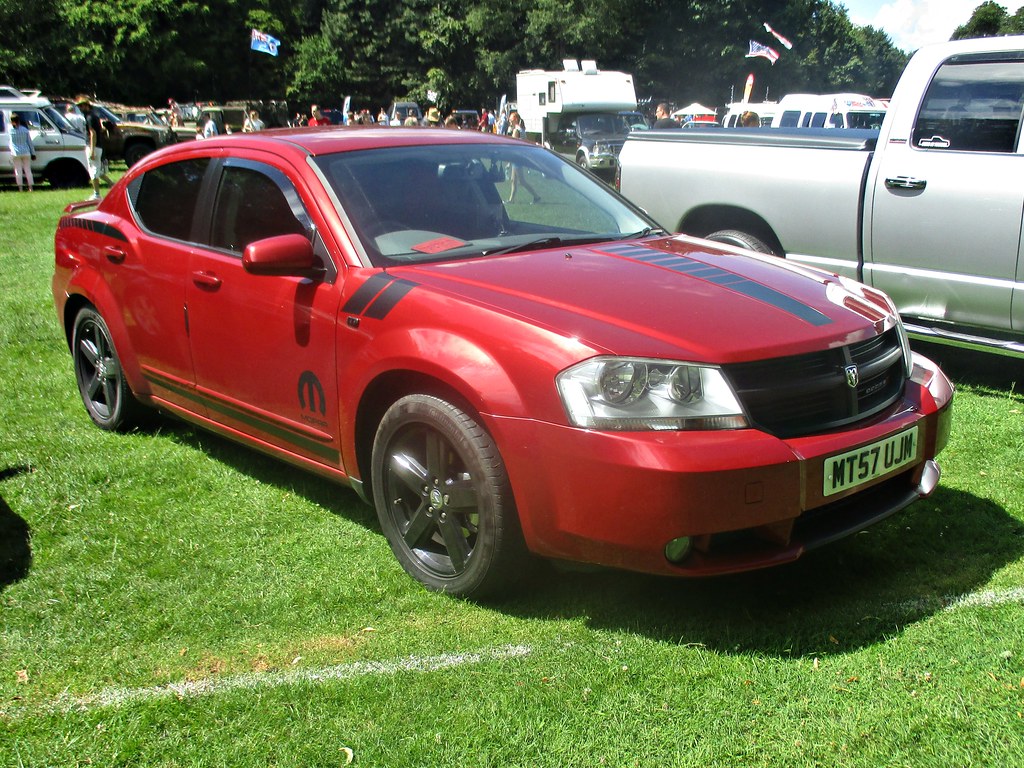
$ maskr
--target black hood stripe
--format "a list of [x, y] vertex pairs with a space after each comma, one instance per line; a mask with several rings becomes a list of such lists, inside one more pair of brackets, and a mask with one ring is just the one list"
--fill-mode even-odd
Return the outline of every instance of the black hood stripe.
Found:
[[683, 256], [632, 244], [621, 244], [600, 248], [604, 252], [659, 266], [719, 285], [782, 310], [814, 326], [824, 326], [832, 323], [832, 318], [780, 291], [736, 273]]

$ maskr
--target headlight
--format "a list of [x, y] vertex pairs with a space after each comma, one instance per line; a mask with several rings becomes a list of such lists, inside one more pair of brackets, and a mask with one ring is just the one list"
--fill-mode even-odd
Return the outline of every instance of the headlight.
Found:
[[598, 357], [575, 365], [557, 375], [556, 384], [570, 423], [583, 428], [624, 431], [667, 430], [713, 430], [746, 428], [748, 422], [735, 395], [719, 368], [711, 366], [653, 359], [612, 357]]

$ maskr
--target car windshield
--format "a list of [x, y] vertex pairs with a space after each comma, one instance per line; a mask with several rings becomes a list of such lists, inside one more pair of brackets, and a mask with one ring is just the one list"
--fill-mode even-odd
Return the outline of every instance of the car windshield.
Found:
[[578, 122], [580, 131], [584, 136], [599, 134], [625, 136], [630, 132], [630, 125], [629, 118], [623, 115], [613, 114], [600, 114], [579, 115]]
[[466, 258], [546, 247], [603, 241], [650, 233], [657, 226], [602, 183], [556, 155], [534, 144], [506, 142], [396, 147], [338, 153], [314, 158], [375, 267]]
[[112, 124], [118, 125], [122, 122], [120, 118], [113, 114], [110, 110], [103, 106], [94, 104], [91, 108], [97, 111], [102, 120], [110, 121]]

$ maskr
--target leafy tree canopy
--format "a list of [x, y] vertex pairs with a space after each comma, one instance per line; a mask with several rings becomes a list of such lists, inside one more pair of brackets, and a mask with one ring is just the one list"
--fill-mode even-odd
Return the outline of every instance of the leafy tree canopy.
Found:
[[[754, 100], [776, 99], [789, 92], [851, 91], [889, 97], [908, 57], [880, 30], [852, 25], [842, 3], [829, 0], [399, 0], [0, 0], [0, 81], [60, 96], [83, 92], [127, 103], [286, 98], [301, 110], [311, 102], [338, 107], [347, 95], [356, 107], [376, 110], [396, 98], [411, 97], [424, 103], [430, 93], [443, 109], [494, 105], [503, 92], [514, 98], [516, 72], [524, 68], [560, 69], [563, 59], [595, 59], [602, 69], [632, 72], [640, 98], [719, 105], [740, 98], [748, 74], [755, 75]], [[979, 6], [957, 35], [1002, 34], [1024, 30], [1022, 11], [1013, 16], [990, 0]], [[277, 57], [250, 50], [250, 30], [254, 28], [280, 39]], [[750, 39], [778, 49], [778, 62], [746, 57]], [[787, 51], [764, 28], [765, 21], [794, 43]]]

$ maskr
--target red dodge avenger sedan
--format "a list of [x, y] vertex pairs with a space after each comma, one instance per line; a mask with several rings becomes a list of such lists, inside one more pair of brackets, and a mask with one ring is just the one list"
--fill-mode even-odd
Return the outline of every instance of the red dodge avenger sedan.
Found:
[[384, 534], [405, 570], [429, 588], [477, 598], [513, 584], [531, 555], [686, 577], [734, 572], [784, 563], [896, 512], [935, 489], [940, 473], [934, 459], [948, 439], [953, 387], [932, 362], [910, 351], [900, 320], [887, 296], [850, 280], [760, 255], [665, 232], [605, 185], [542, 147], [486, 134], [433, 130], [325, 128], [238, 135], [182, 144], [150, 155], [129, 170], [102, 202], [71, 205], [56, 229], [53, 292], [85, 408], [99, 428], [128, 429], [147, 408], [157, 408], [345, 484], [375, 505]]

